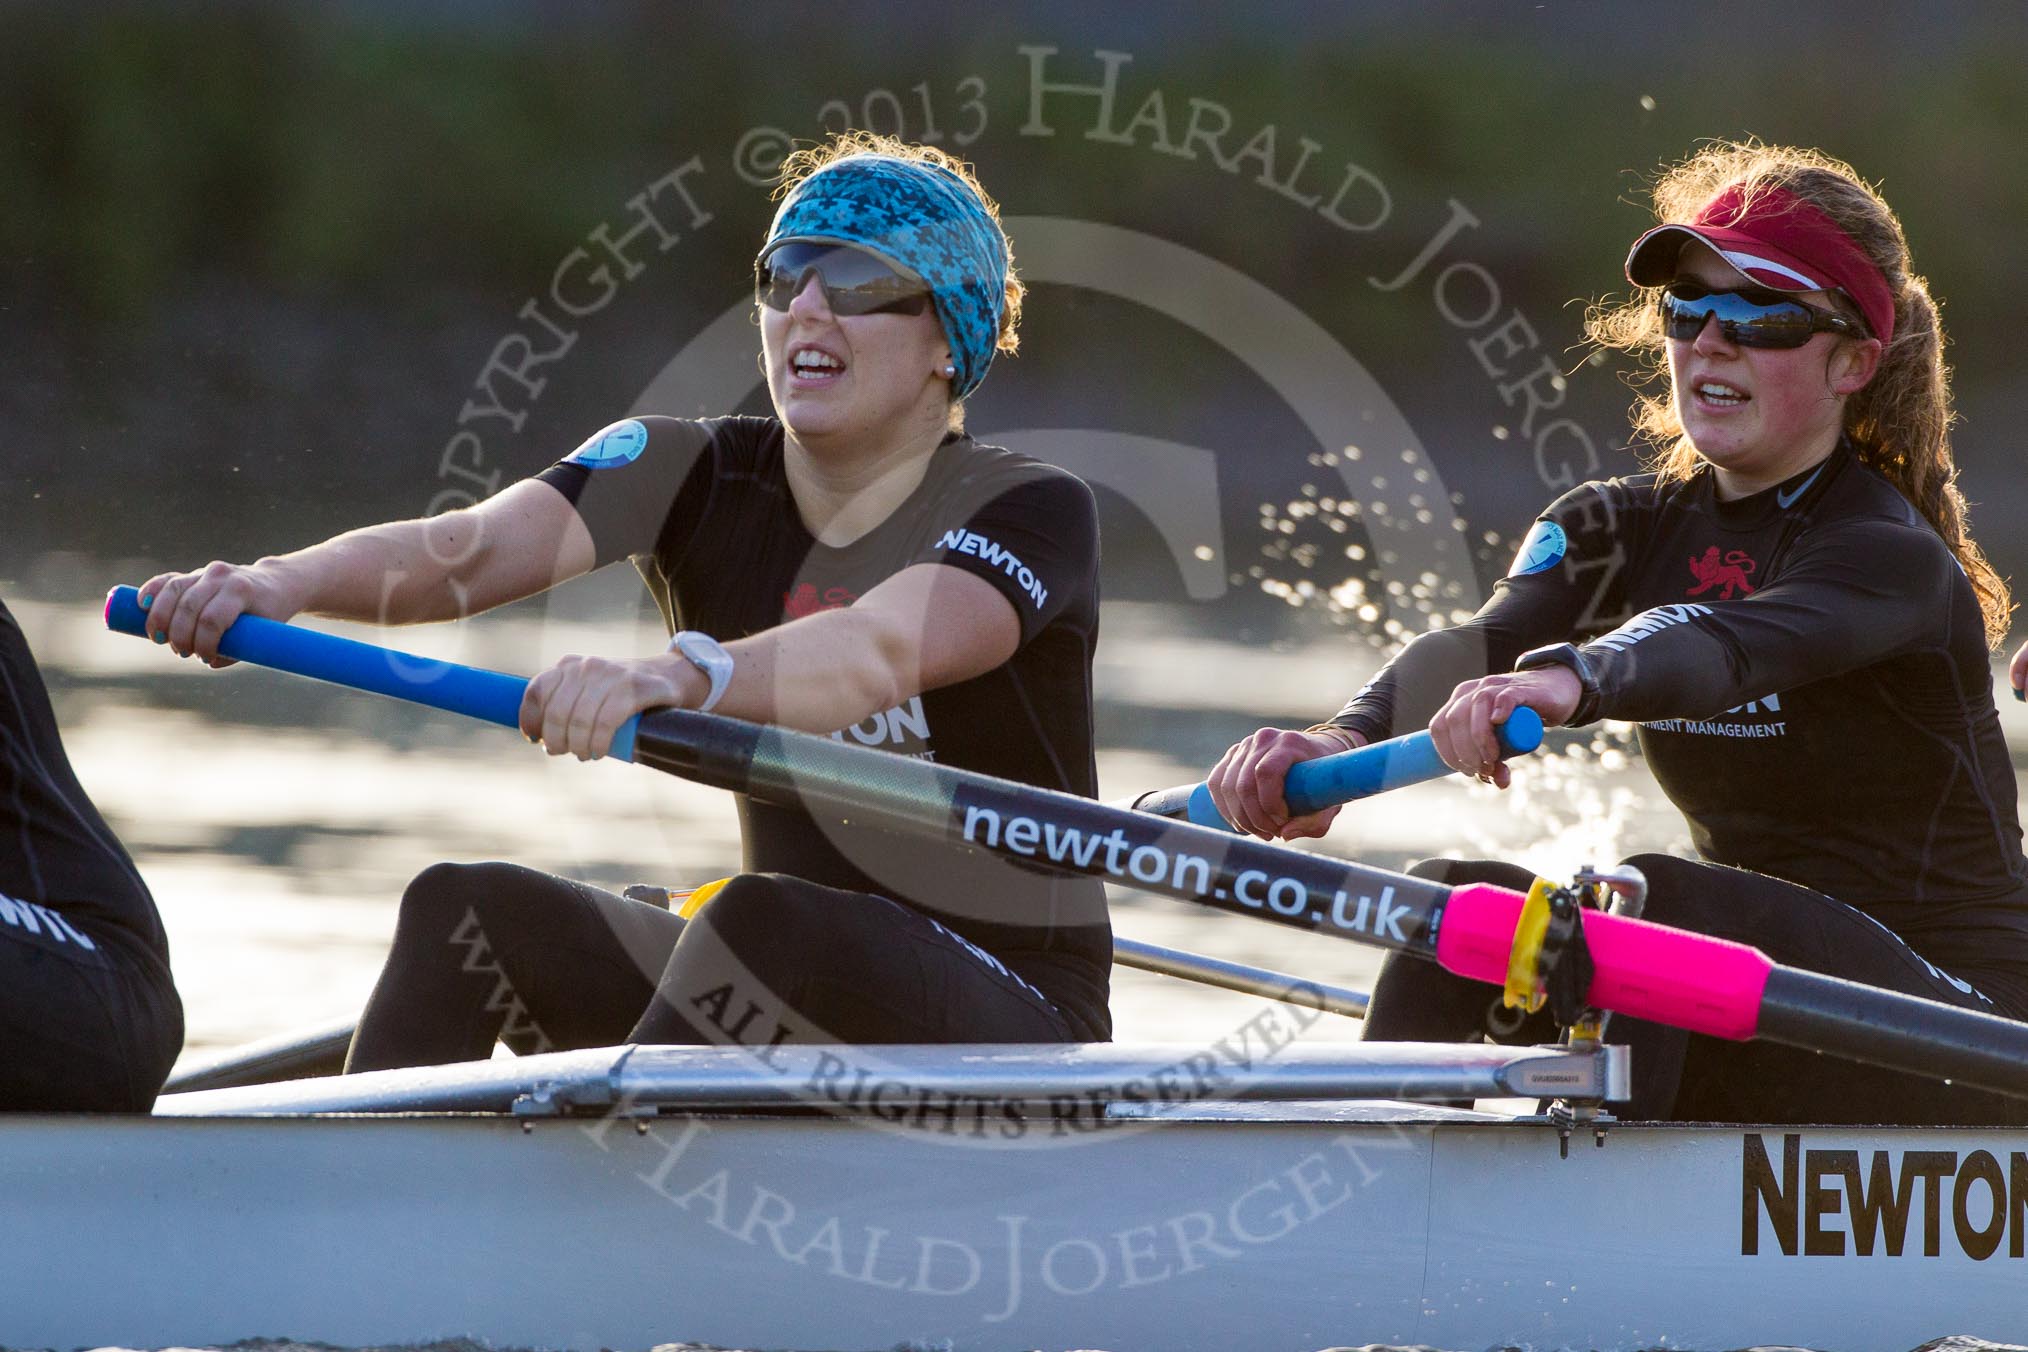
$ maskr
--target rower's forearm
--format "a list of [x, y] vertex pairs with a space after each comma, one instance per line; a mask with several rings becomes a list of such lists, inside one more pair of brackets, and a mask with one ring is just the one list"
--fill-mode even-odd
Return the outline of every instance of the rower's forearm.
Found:
[[1422, 634], [1411, 640], [1387, 666], [1345, 704], [1329, 721], [1377, 742], [1424, 729], [1458, 684], [1487, 675], [1494, 668], [1488, 635], [1481, 629], [1468, 625]]
[[451, 512], [439, 517], [366, 526], [293, 553], [261, 559], [254, 567], [271, 575], [295, 603], [295, 612], [391, 626], [461, 619], [499, 602], [477, 595], [472, 584], [486, 551], [481, 523]]
[[907, 674], [909, 647], [883, 623], [856, 616], [849, 609], [818, 613], [726, 646], [735, 659], [734, 675], [718, 710], [734, 717], [825, 734], [854, 725], [919, 693], [919, 680]]

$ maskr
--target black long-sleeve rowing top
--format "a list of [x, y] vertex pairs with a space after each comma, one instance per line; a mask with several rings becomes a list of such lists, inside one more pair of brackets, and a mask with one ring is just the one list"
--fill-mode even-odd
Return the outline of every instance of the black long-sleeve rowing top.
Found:
[[1735, 501], [1719, 501], [1709, 469], [1675, 482], [1648, 475], [1584, 484], [1550, 505], [1489, 601], [1466, 625], [1418, 637], [1332, 720], [1374, 739], [1423, 727], [1459, 681], [1510, 668], [1526, 649], [1579, 640], [1600, 681], [1599, 718], [1636, 721], [1643, 753], [1660, 785], [1688, 820], [1697, 851], [1713, 861], [1791, 880], [1862, 908], [1936, 960], [1959, 953], [2028, 966], [2028, 879], [2012, 769], [1995, 705], [1983, 620], [1975, 591], [1943, 540], [1887, 480], [1845, 448], [1787, 483]]

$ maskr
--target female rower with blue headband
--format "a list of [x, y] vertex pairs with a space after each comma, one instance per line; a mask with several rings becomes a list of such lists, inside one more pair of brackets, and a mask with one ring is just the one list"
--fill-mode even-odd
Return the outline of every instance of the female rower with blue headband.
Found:
[[[600, 757], [625, 718], [650, 707], [685, 707], [783, 725], [1081, 795], [1096, 792], [1089, 675], [1097, 624], [1095, 501], [1075, 476], [963, 435], [963, 405], [998, 353], [1014, 351], [1022, 292], [995, 206], [965, 165], [934, 149], [860, 133], [797, 153], [785, 164], [782, 201], [757, 262], [757, 310], [772, 417], [630, 418], [604, 429], [559, 463], [470, 510], [353, 532], [291, 555], [152, 579], [142, 590], [157, 639], [218, 665], [217, 637], [240, 612], [284, 619], [301, 612], [396, 623], [451, 619], [509, 602], [613, 561], [632, 559], [674, 633], [669, 652], [644, 658], [566, 657], [531, 682], [521, 724], [553, 754]], [[482, 1058], [500, 1037], [519, 1052], [620, 1043], [1074, 1041], [1107, 1039], [1110, 934], [1101, 886], [1019, 872], [997, 861], [928, 853], [828, 813], [740, 799], [744, 868], [688, 919], [652, 904], [505, 863], [430, 867], [405, 892], [392, 951], [350, 1050], [351, 1071]]]

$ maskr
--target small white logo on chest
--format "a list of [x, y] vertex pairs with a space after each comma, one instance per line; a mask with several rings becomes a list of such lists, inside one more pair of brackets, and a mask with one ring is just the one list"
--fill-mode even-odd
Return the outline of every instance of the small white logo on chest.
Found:
[[932, 759], [931, 732], [919, 694], [895, 707], [875, 713], [858, 723], [829, 734], [835, 740]]

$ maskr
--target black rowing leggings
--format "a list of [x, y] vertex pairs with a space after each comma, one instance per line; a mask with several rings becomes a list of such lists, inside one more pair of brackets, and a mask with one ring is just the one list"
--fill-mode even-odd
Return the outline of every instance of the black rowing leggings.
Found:
[[[1615, 1015], [1608, 1023], [1606, 1040], [1631, 1047], [1634, 1097], [1617, 1111], [1629, 1119], [1827, 1124], [2028, 1124], [2028, 1103], [1767, 1042], [1736, 1043]], [[1626, 861], [1644, 873], [1650, 886], [1644, 919], [1759, 947], [1778, 963], [2009, 1017], [2028, 1017], [2028, 992], [2013, 974], [1962, 969], [1948, 976], [1863, 912], [1797, 885], [1722, 866], [1663, 855], [1640, 855]], [[1487, 985], [1450, 975], [1427, 960], [1390, 954], [1375, 988], [1362, 1036], [1371, 1040], [1466, 1041], [1479, 1037], [1520, 1046], [1551, 1042], [1558, 1034], [1545, 1009], [1506, 1034], [1490, 1031], [1501, 997]], [[1514, 865], [1487, 861], [1429, 860], [1410, 871], [1449, 885], [1484, 882], [1525, 893], [1534, 875]]]
[[1059, 1042], [1080, 1040], [1080, 1032], [1033, 986], [989, 955], [921, 913], [886, 898], [837, 890], [776, 873], [736, 876], [689, 922], [655, 906], [513, 864], [435, 865], [417, 877], [403, 896], [393, 948], [365, 1011], [347, 1059], [347, 1072], [473, 1060], [488, 1057], [497, 1038], [521, 1054], [620, 1044], [689, 1044]]
[[49, 694], [25, 636], [4, 602], [0, 602], [0, 1110], [147, 1112], [183, 1045], [183, 1011], [170, 976], [166, 935], [151, 895], [132, 860], [77, 779], [64, 748]]
[[161, 955], [116, 927], [0, 895], [0, 1109], [51, 1112], [148, 1112], [181, 1047], [183, 1034], [182, 1008]]

